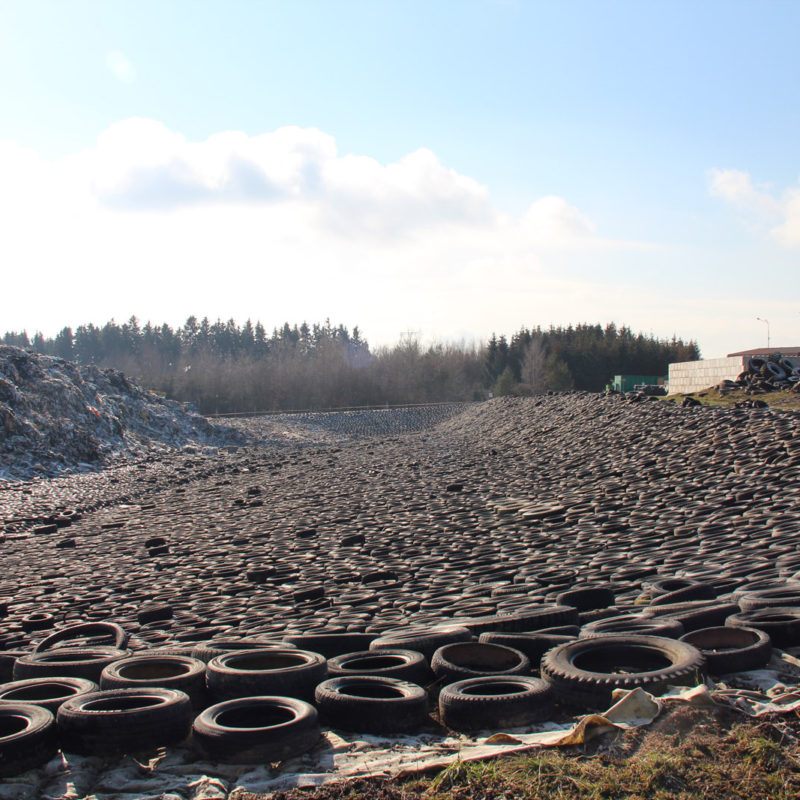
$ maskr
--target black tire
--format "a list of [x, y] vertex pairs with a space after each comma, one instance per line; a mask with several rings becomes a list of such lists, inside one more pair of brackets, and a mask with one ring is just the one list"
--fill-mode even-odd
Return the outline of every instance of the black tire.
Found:
[[514, 648], [502, 645], [477, 642], [446, 644], [434, 653], [431, 665], [433, 672], [444, 685], [468, 678], [493, 675], [530, 674], [531, 662], [525, 654]]
[[693, 685], [701, 681], [705, 670], [705, 659], [701, 652], [691, 645], [664, 637], [623, 635], [578, 640], [556, 647], [542, 658], [542, 676], [552, 684], [558, 700], [565, 705], [582, 709], [604, 709], [610, 705], [612, 693], [615, 689], [630, 689], [641, 687], [657, 694], [671, 684]]
[[97, 647], [93, 648], [61, 648], [51, 651], [23, 656], [16, 660], [13, 670], [14, 681], [42, 677], [79, 677], [99, 683], [100, 675], [106, 666], [129, 655], [129, 651], [108, 647]]
[[369, 675], [377, 677], [388, 677], [406, 681], [420, 685], [426, 685], [434, 677], [424, 656], [416, 651], [400, 649], [377, 651], [361, 651], [338, 656], [328, 660], [328, 674], [331, 678], [358, 675]]
[[188, 695], [180, 691], [153, 687], [144, 689], [118, 689], [95, 692], [67, 700], [58, 710], [57, 720], [63, 751], [85, 755], [107, 755], [148, 750], [181, 742], [189, 735], [193, 713]]
[[598, 636], [625, 634], [660, 636], [677, 639], [685, 633], [682, 623], [677, 619], [670, 617], [659, 617], [645, 618], [639, 615], [624, 615], [600, 620], [586, 624], [581, 629], [579, 638], [590, 638]]
[[126, 646], [130, 635], [117, 624], [108, 622], [93, 622], [76, 624], [57, 631], [43, 639], [32, 651], [36, 654], [53, 649], [55, 645], [77, 639], [76, 645], [70, 645], [70, 649], [79, 646], [80, 642], [86, 642], [91, 641], [92, 646], [98, 644], [96, 640], [108, 639], [110, 643], [106, 646], [111, 646], [122, 651]]
[[554, 647], [573, 640], [577, 637], [553, 634], [521, 633], [483, 633], [479, 638], [479, 642], [484, 643], [501, 645], [515, 649], [527, 656], [531, 664], [531, 672], [539, 672], [541, 659], [545, 653]]
[[313, 698], [315, 687], [327, 677], [327, 660], [320, 654], [291, 648], [281, 649], [259, 649], [231, 652], [215, 657], [207, 664], [206, 673], [207, 687], [212, 698], [218, 701], [237, 698], [263, 695], [287, 697], [309, 701]]
[[764, 632], [769, 636], [773, 646], [780, 648], [792, 647], [800, 644], [800, 608], [792, 607], [772, 607], [752, 611], [733, 614], [725, 620], [725, 626], [741, 628], [755, 628]]
[[43, 765], [55, 755], [58, 749], [56, 732], [55, 719], [50, 711], [37, 705], [11, 702], [0, 704], [0, 777], [14, 776]]
[[608, 587], [600, 586], [578, 587], [556, 594], [556, 602], [561, 605], [574, 607], [580, 612], [606, 608], [614, 604], [614, 594]]
[[245, 639], [229, 639], [213, 640], [196, 645], [191, 650], [191, 657], [206, 663], [217, 656], [230, 652], [255, 649], [285, 649], [292, 646], [281, 641], [252, 638]]
[[520, 632], [523, 633], [529, 633], [533, 635], [564, 636], [573, 638], [577, 638], [580, 632], [580, 625], [565, 625]]
[[704, 601], [698, 601], [669, 605], [647, 606], [642, 615], [647, 618], [669, 616], [681, 622], [685, 632], [722, 625], [729, 616], [736, 613], [739, 609], [738, 604], [728, 603], [708, 603]]
[[564, 605], [542, 605], [540, 606], [532, 606], [518, 610], [508, 616], [513, 624], [509, 627], [505, 629], [512, 632], [535, 632], [540, 630], [579, 624], [579, 612], [574, 606]]
[[718, 592], [710, 583], [690, 582], [690, 585], [664, 593], [655, 596], [651, 602], [652, 605], [665, 605], [693, 601], [711, 601], [717, 598]]
[[800, 589], [793, 587], [785, 587], [758, 591], [747, 593], [738, 598], [738, 605], [743, 612], [753, 611], [764, 608], [781, 607], [800, 607]]
[[188, 695], [195, 710], [204, 707], [206, 698], [205, 663], [197, 659], [178, 656], [153, 656], [142, 654], [122, 659], [106, 666], [101, 673], [100, 682], [101, 690], [157, 687], [182, 691]]
[[25, 616], [20, 620], [21, 628], [26, 632], [31, 632], [50, 629], [55, 625], [55, 618], [53, 614], [44, 612], [35, 612]]
[[688, 588], [695, 585], [696, 581], [686, 578], [669, 577], [665, 578], [661, 577], [653, 576], [654, 579], [643, 580], [641, 585], [643, 592], [651, 596], [655, 597]]
[[321, 715], [332, 727], [355, 732], [381, 734], [413, 732], [424, 724], [427, 713], [427, 696], [424, 689], [416, 684], [396, 679], [370, 676], [351, 676], [330, 679], [317, 686], [315, 693], [315, 701]]
[[166, 604], [152, 604], [143, 607], [138, 611], [136, 616], [138, 624], [145, 625], [154, 622], [168, 620], [173, 618], [173, 610], [171, 606]]
[[283, 637], [282, 641], [300, 649], [318, 653], [329, 659], [337, 656], [362, 650], [369, 647], [378, 634], [358, 633], [340, 633], [336, 634], [302, 634]]
[[499, 730], [525, 726], [548, 719], [552, 716], [554, 702], [552, 687], [548, 682], [537, 678], [524, 676], [490, 676], [465, 679], [444, 687], [439, 695], [439, 709], [441, 722], [448, 727], [460, 731], [469, 731], [486, 729]]
[[715, 675], [759, 669], [769, 662], [773, 648], [770, 638], [766, 633], [755, 628], [739, 627], [715, 627], [692, 631], [679, 639], [698, 648], [705, 655], [708, 672]]
[[256, 763], [277, 762], [302, 754], [314, 747], [321, 734], [317, 710], [307, 702], [292, 698], [272, 696], [260, 696], [234, 699], [213, 705], [201, 713], [193, 723], [193, 739], [209, 757], [217, 761], [239, 763]]
[[55, 715], [61, 704], [70, 698], [99, 690], [98, 684], [87, 679], [64, 677], [43, 677], [6, 683], [0, 686], [0, 704], [13, 703], [22, 703], [34, 705], [44, 708]]
[[437, 649], [444, 645], [457, 642], [467, 642], [472, 640], [472, 634], [468, 629], [458, 626], [437, 626], [433, 627], [410, 627], [386, 632], [371, 642], [368, 648], [372, 651], [386, 649], [407, 649], [421, 652], [429, 663]]
[[27, 651], [19, 650], [8, 650], [6, 651], [0, 651], [0, 681], [7, 682], [13, 680], [13, 669], [16, 662], [19, 658], [31, 654]]

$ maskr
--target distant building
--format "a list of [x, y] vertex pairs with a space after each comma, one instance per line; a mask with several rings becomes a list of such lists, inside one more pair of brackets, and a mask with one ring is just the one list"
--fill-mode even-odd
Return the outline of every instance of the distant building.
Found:
[[800, 347], [772, 347], [768, 348], [758, 348], [731, 354], [723, 358], [674, 363], [669, 365], [668, 394], [686, 394], [704, 390], [717, 385], [726, 380], [736, 380], [739, 375], [748, 369], [751, 358], [763, 358], [779, 353], [782, 357], [794, 362], [795, 366], [800, 365]]
[[800, 357], [800, 346], [794, 346], [790, 347], [779, 347], [759, 348], [728, 354], [728, 357], [766, 357], [778, 353], [783, 357], [788, 358], [796, 358]]

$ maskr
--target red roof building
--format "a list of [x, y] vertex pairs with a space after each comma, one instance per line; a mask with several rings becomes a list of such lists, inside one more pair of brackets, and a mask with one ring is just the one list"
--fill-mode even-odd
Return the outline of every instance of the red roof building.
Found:
[[791, 358], [795, 358], [800, 357], [800, 346], [782, 347], [774, 347], [758, 348], [728, 354], [728, 357], [764, 357], [779, 353], [782, 357]]

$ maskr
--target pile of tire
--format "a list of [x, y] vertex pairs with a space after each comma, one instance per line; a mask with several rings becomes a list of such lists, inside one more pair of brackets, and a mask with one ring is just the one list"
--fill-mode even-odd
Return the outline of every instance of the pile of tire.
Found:
[[[617, 687], [650, 689], [767, 664], [772, 648], [800, 646], [800, 558], [797, 554], [797, 518], [800, 511], [800, 440], [796, 414], [769, 409], [683, 409], [655, 401], [631, 406], [622, 398], [576, 394], [478, 404], [425, 437], [373, 440], [341, 447], [222, 454], [213, 464], [186, 459], [172, 472], [145, 464], [103, 478], [119, 480], [114, 508], [100, 508], [94, 475], [88, 495], [96, 512], [81, 506], [65, 481], [29, 485], [3, 495], [14, 519], [4, 518], [3, 575], [0, 579], [0, 678], [9, 703], [79, 703], [92, 692], [177, 691], [187, 697], [191, 730], [210, 708], [232, 702], [190, 734], [188, 742], [202, 742], [208, 724], [207, 749], [224, 759], [263, 745], [226, 744], [234, 729], [290, 727], [312, 706], [318, 725], [389, 735], [442, 721], [453, 730], [497, 730], [565, 714], [604, 709]], [[109, 701], [64, 716], [159, 714], [167, 700], [152, 697]], [[251, 697], [289, 698], [291, 705], [251, 712], [244, 702]], [[2, 729], [13, 739], [40, 723], [18, 719]], [[185, 716], [163, 728], [168, 739], [185, 734]], [[85, 732], [76, 735], [101, 746], [116, 733]], [[306, 727], [296, 741], [309, 743]]]
[[[383, 631], [381, 635], [345, 633], [290, 635], [282, 639], [214, 639], [178, 647], [130, 649], [131, 635], [115, 622], [87, 622], [59, 629], [44, 637], [28, 652], [5, 653], [2, 662], [12, 679], [0, 686], [0, 773], [10, 775], [44, 763], [60, 749], [84, 755], [110, 755], [191, 741], [207, 757], [221, 761], [277, 761], [311, 750], [321, 735], [321, 725], [352, 732], [385, 735], [414, 733], [429, 723], [429, 696], [438, 694], [439, 722], [456, 731], [500, 730], [536, 724], [559, 714], [607, 709], [617, 689], [643, 688], [657, 694], [670, 686], [700, 684], [706, 675], [760, 668], [769, 661], [773, 641], [780, 646], [800, 645], [800, 584], [791, 581], [738, 583], [734, 590], [720, 595], [718, 584], [682, 578], [652, 576], [639, 582], [638, 603], [620, 603], [608, 586], [577, 586], [556, 594], [557, 603], [539, 603], [508, 614], [460, 618], [460, 624], [437, 624]], [[326, 654], [302, 648], [297, 645], [315, 646]], [[352, 651], [353, 644], [368, 648]]]
[[800, 391], [800, 366], [795, 359], [782, 358], [780, 354], [776, 354], [767, 358], [754, 357], [749, 360], [747, 367], [734, 381], [724, 383], [721, 388], [726, 389], [735, 388], [743, 390], [748, 394], [762, 394], [777, 391]]

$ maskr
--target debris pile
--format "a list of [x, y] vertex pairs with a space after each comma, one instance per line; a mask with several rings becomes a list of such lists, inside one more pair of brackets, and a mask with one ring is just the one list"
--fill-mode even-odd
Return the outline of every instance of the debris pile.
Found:
[[734, 381], [726, 380], [717, 387], [721, 394], [725, 394], [742, 389], [748, 394], [762, 394], [777, 391], [791, 391], [800, 393], [800, 361], [796, 359], [783, 358], [779, 353], [767, 358], [752, 357], [749, 361], [747, 368]]
[[187, 446], [215, 446], [241, 443], [243, 435], [229, 428], [213, 426], [202, 416], [188, 412], [182, 405], [136, 385], [117, 370], [78, 365], [59, 358], [41, 355], [10, 346], [0, 346], [0, 481], [26, 480], [35, 477], [55, 476], [70, 471], [87, 471], [124, 460], [162, 453]]

